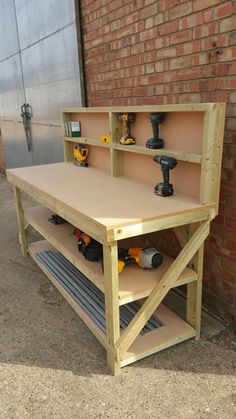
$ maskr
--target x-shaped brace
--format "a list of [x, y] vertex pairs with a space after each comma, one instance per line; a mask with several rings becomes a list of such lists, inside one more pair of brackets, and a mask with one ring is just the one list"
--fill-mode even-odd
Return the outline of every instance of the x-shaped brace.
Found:
[[160, 304], [163, 299], [175, 283], [179, 276], [201, 246], [209, 233], [210, 221], [207, 220], [201, 223], [200, 227], [195, 232], [179, 254], [178, 256], [163, 276], [160, 282], [155, 287], [152, 292], [128, 326], [117, 341], [115, 346], [117, 359], [122, 359], [123, 355], [129, 348], [144, 326], [148, 320]]

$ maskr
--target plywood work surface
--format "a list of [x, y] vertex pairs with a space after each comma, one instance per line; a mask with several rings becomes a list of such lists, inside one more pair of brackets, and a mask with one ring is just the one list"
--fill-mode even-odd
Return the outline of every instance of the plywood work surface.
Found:
[[[58, 163], [46, 165], [7, 170], [7, 174], [9, 181], [24, 191], [28, 193], [42, 203], [47, 202], [49, 208], [54, 209], [58, 207], [58, 210], [65, 207], [66, 209], [65, 217], [71, 213], [76, 214], [79, 220], [80, 216], [92, 223], [96, 223], [97, 228], [101, 227], [106, 229], [117, 228], [125, 226], [135, 225], [164, 217], [173, 216], [199, 210], [203, 207], [197, 203], [196, 199], [175, 193], [172, 197], [165, 198], [159, 197], [154, 194], [152, 186], [136, 181], [123, 178], [114, 178], [103, 172], [92, 168], [81, 168], [70, 163]], [[61, 216], [62, 211], [58, 212]]]
[[203, 207], [197, 203], [196, 199], [181, 195], [176, 193], [171, 197], [165, 198], [159, 197], [154, 194], [152, 186], [136, 181], [123, 178], [114, 178], [103, 172], [92, 168], [82, 168], [69, 163], [58, 163], [46, 165], [13, 169], [7, 171], [8, 180], [27, 192], [30, 190], [37, 192], [39, 200], [45, 194], [53, 200], [61, 204], [65, 204], [73, 210], [85, 215], [98, 224], [107, 228], [140, 223], [157, 218], [169, 216], [194, 210], [198, 210]]

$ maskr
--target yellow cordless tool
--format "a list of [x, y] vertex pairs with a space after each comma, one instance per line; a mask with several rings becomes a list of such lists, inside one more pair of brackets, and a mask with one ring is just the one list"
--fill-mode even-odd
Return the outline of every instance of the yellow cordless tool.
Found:
[[[156, 248], [152, 247], [145, 248], [137, 247], [132, 247], [128, 249], [122, 249], [122, 248], [118, 250], [118, 273], [121, 273], [123, 271], [124, 267], [132, 264], [136, 264], [140, 267], [144, 269], [149, 269], [158, 268], [162, 263], [163, 259], [162, 255], [158, 252]], [[81, 232], [79, 229], [75, 229], [74, 234], [78, 240], [78, 249], [80, 253], [82, 253], [85, 258], [90, 261], [103, 261], [103, 248], [102, 244], [98, 242], [89, 236], [85, 233]]]
[[88, 153], [88, 148], [85, 146], [81, 144], [76, 144], [74, 147], [74, 164], [78, 166], [85, 167], [89, 166], [88, 165], [87, 161]]
[[137, 247], [132, 247], [127, 250], [119, 249], [118, 272], [121, 273], [126, 265], [135, 264], [144, 269], [153, 269], [157, 268], [162, 264], [163, 258], [160, 252], [158, 252], [156, 248], [152, 247], [145, 248]]
[[118, 115], [118, 118], [122, 123], [125, 133], [125, 135], [123, 135], [120, 141], [120, 144], [127, 145], [132, 145], [136, 143], [135, 140], [135, 139], [131, 134], [131, 123], [134, 122], [135, 118], [135, 114], [131, 113], [122, 113]]

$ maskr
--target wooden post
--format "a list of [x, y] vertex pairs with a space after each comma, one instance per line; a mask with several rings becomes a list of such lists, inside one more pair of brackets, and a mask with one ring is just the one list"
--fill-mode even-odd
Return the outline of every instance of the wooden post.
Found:
[[[74, 142], [68, 141], [64, 139], [63, 143], [64, 145], [64, 156], [65, 162], [73, 162], [74, 158], [74, 152], [73, 150]], [[62, 112], [62, 124], [63, 134], [64, 138], [66, 136], [65, 129], [65, 124], [67, 121], [71, 119], [71, 115], [66, 113]], [[75, 141], [76, 143], [76, 139], [75, 137]]]
[[[118, 115], [119, 114], [110, 112], [109, 115], [109, 123], [111, 139], [111, 143], [118, 144], [122, 136], [122, 128], [121, 123], [118, 119]], [[115, 177], [123, 176], [122, 175], [122, 151], [111, 148], [110, 150], [111, 166], [111, 175]]]
[[204, 118], [204, 128], [203, 133], [202, 154], [201, 175], [200, 186], [200, 203], [204, 205], [211, 203], [215, 203], [217, 212], [218, 214], [218, 207], [220, 184], [220, 178], [222, 155], [224, 126], [225, 120], [225, 108], [226, 104], [222, 103], [213, 103], [205, 113]]
[[21, 195], [20, 191], [17, 187], [13, 186], [13, 189], [15, 197], [16, 207], [17, 217], [19, 232], [19, 241], [21, 245], [22, 253], [25, 257], [28, 253], [28, 249], [26, 236], [24, 222], [24, 215], [22, 206]]
[[107, 357], [108, 365], [110, 369], [114, 375], [118, 375], [120, 372], [120, 363], [116, 355], [115, 345], [120, 336], [120, 321], [119, 314], [118, 285], [118, 255], [117, 242], [113, 242], [108, 245], [104, 245], [103, 248], [104, 273], [105, 289], [105, 303], [106, 323], [107, 345]]
[[[186, 321], [196, 329], [196, 335], [195, 339], [199, 339], [200, 335], [201, 317], [202, 286], [203, 264], [204, 243], [202, 245], [194, 256], [189, 265], [189, 267], [197, 272], [197, 281], [187, 284], [187, 306]], [[199, 223], [194, 223], [189, 225], [189, 233], [190, 239], [198, 227]]]

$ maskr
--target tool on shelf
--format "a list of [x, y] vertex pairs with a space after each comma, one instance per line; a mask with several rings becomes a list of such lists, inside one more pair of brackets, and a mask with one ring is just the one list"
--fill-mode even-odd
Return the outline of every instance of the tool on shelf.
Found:
[[57, 214], [52, 214], [51, 218], [48, 221], [56, 225], [58, 225], [66, 223], [67, 221], [63, 218]]
[[110, 143], [110, 136], [109, 135], [105, 135], [100, 137], [102, 143]]
[[162, 175], [163, 173], [163, 182], [158, 183], [155, 187], [154, 190], [157, 195], [164, 197], [173, 195], [173, 186], [169, 181], [169, 172], [170, 170], [175, 168], [177, 164], [177, 160], [171, 157], [163, 156], [154, 156], [153, 160], [161, 165]]
[[126, 265], [135, 264], [144, 269], [153, 269], [157, 268], [162, 264], [163, 258], [161, 254], [156, 248], [152, 247], [143, 248], [139, 247], [131, 247], [127, 250], [123, 249], [119, 249], [118, 258], [119, 256], [118, 265], [118, 272], [121, 273]]
[[134, 138], [131, 133], [131, 123], [134, 122], [135, 118], [135, 114], [133, 113], [120, 113], [119, 115], [118, 113], [118, 118], [122, 123], [125, 133], [120, 140], [120, 144], [127, 145], [132, 145], [136, 143]]
[[164, 143], [163, 139], [159, 138], [159, 124], [163, 122], [165, 118], [164, 113], [150, 113], [148, 116], [149, 120], [151, 121], [153, 132], [153, 138], [148, 139], [146, 143], [146, 147], [148, 148], [155, 149], [159, 149], [164, 147]]
[[73, 151], [74, 149], [74, 164], [81, 167], [88, 167], [87, 156], [88, 158], [88, 148], [84, 145], [78, 143], [74, 146]]
[[[123, 271], [124, 267], [132, 264], [136, 264], [140, 267], [144, 269], [149, 269], [158, 268], [162, 264], [163, 258], [160, 252], [156, 248], [152, 247], [143, 248], [139, 247], [131, 247], [128, 249], [124, 249], [122, 248], [118, 250], [118, 273], [121, 273]], [[98, 242], [85, 233], [81, 232], [79, 229], [75, 228], [74, 233], [78, 240], [78, 249], [80, 253], [82, 253], [85, 258], [90, 261], [103, 261], [103, 246]]]
[[[103, 249], [102, 244], [101, 244], [83, 232], [80, 232], [80, 235], [77, 231], [76, 235], [78, 239], [78, 249], [80, 253], [82, 253], [85, 258], [86, 259], [90, 261], [98, 261], [102, 260], [103, 256]], [[78, 237], [79, 234], [79, 239]]]

